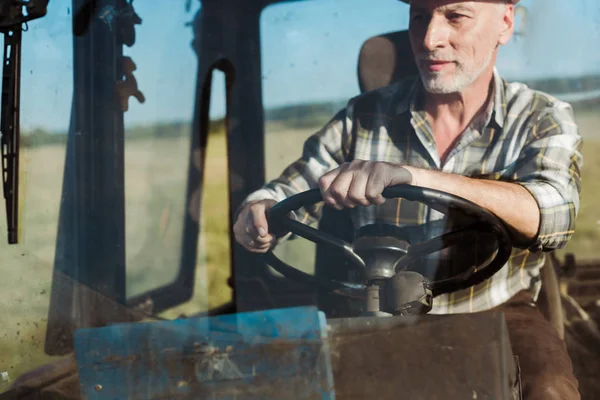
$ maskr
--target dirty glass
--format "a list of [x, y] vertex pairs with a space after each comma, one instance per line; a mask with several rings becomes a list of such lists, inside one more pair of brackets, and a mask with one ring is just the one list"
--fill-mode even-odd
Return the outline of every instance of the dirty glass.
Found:
[[[73, 68], [70, 6], [65, 1], [63, 7], [49, 9], [54, 18], [31, 21], [29, 34], [23, 34], [22, 47], [21, 127], [22, 131], [20, 169], [20, 245], [7, 245], [7, 220], [3, 203], [0, 221], [1, 238], [0, 243], [0, 307], [1, 311], [0, 358], [0, 392], [7, 388], [20, 375], [51, 359], [44, 352], [44, 345], [52, 283], [52, 276], [66, 148], [66, 133], [69, 124], [73, 87]], [[4, 34], [1, 39], [4, 44]]]
[[[91, 155], [118, 163], [119, 154], [123, 155], [122, 187], [114, 180], [115, 193], [95, 193], [98, 201], [114, 199], [113, 194], [121, 191], [123, 204], [122, 243], [117, 236], [107, 252], [123, 255], [124, 274], [114, 280], [114, 286], [123, 288], [122, 303], [140, 294], [172, 284], [180, 270], [185, 215], [192, 212], [198, 221], [198, 209], [186, 209], [186, 189], [192, 131], [192, 120], [196, 105], [197, 55], [192, 47], [193, 31], [190, 24], [199, 9], [199, 2], [141, 2], [133, 4], [138, 21], [129, 8], [119, 13], [110, 2], [101, 2], [92, 18], [104, 22], [113, 37], [119, 28], [118, 19], [125, 15], [136, 22], [134, 44], [123, 47], [123, 60], [108, 60], [98, 68], [108, 69], [120, 62], [125, 76], [108, 89], [119, 99], [114, 102], [123, 111], [124, 137], [107, 148], [93, 143]], [[54, 0], [49, 3], [46, 16], [28, 23], [22, 34], [21, 99], [21, 137], [19, 199], [19, 244], [7, 244], [7, 221], [3, 202], [0, 226], [0, 393], [10, 387], [22, 374], [43, 364], [71, 357], [69, 352], [48, 351], [48, 320], [53, 318], [50, 304], [59, 286], [77, 282], [77, 274], [55, 276], [57, 267], [69, 263], [68, 258], [83, 251], [78, 241], [67, 233], [77, 214], [73, 191], [81, 190], [82, 177], [72, 179], [85, 162], [67, 151], [69, 139], [87, 132], [73, 132], [74, 64], [73, 19], [75, 11], [86, 8], [86, 1]], [[227, 233], [226, 206], [209, 221], [200, 218], [202, 229], [210, 231], [197, 246], [198, 255], [197, 276], [192, 299], [161, 314], [164, 319], [204, 311], [209, 307], [206, 291], [208, 278], [218, 282], [212, 306], [226, 302], [230, 296], [228, 288], [220, 289], [229, 272], [229, 244], [219, 242]], [[223, 122], [224, 106], [218, 95], [211, 109], [216, 134], [208, 149], [207, 173], [219, 172], [224, 159]], [[202, 193], [203, 202], [227, 204], [226, 180], [214, 179], [206, 184], [216, 189], [208, 193]], [[223, 91], [224, 79], [217, 74], [214, 83], [216, 92]], [[207, 272], [207, 259], [211, 259], [211, 271]], [[207, 251], [207, 243], [217, 242]], [[98, 74], [93, 68], [84, 73]], [[94, 287], [88, 282], [81, 287]]]
[[[303, 343], [292, 352], [277, 338], [275, 353], [265, 353], [261, 347], [237, 349], [228, 344], [219, 349], [197, 340], [188, 332], [218, 331], [194, 315], [230, 301], [231, 232], [226, 123], [238, 130], [240, 114], [227, 117], [228, 104], [260, 104], [256, 98], [227, 99], [224, 73], [214, 69], [199, 81], [198, 65], [215, 54], [196, 54], [193, 44], [210, 43], [210, 50], [224, 59], [243, 49], [222, 44], [240, 28], [239, 20], [256, 18], [250, 26], [260, 26], [260, 37], [250, 46], [260, 58], [265, 141], [265, 180], [276, 178], [284, 168], [300, 156], [305, 139], [325, 125], [353, 97], [361, 93], [357, 71], [360, 48], [371, 37], [409, 28], [409, 6], [396, 0], [330, 0], [278, 1], [253, 14], [250, 1], [242, 6], [238, 0], [198, 1], [50, 0], [46, 17], [28, 23], [22, 38], [19, 245], [6, 244], [7, 218], [0, 212], [0, 394], [45, 363], [74, 376], [72, 333], [78, 325], [99, 327], [128, 321], [130, 311], [135, 321], [177, 320], [159, 325], [132, 323], [107, 338], [106, 331], [91, 329], [86, 336], [108, 341], [99, 353], [97, 342], [79, 343], [91, 352], [79, 366], [89, 373], [112, 359], [92, 359], [112, 345], [145, 354], [151, 362], [166, 359], [170, 368], [152, 368], [131, 358], [118, 365], [137, 369], [135, 383], [143, 398], [170, 398], [150, 389], [165, 382], [149, 377], [180, 371], [186, 376], [167, 382], [174, 391], [203, 391], [206, 387], [190, 385], [193, 380], [230, 384], [257, 377], [257, 370], [284, 354], [285, 364], [267, 365], [266, 372], [305, 368], [272, 393], [286, 393], [309, 382], [351, 397], [362, 390], [379, 390], [393, 380], [417, 387], [395, 376], [370, 384], [350, 373], [373, 354], [395, 363], [372, 363], [380, 368], [369, 376], [393, 375], [399, 365], [407, 375], [414, 372], [410, 362], [430, 362], [427, 372], [444, 363], [469, 361], [450, 338], [462, 338], [463, 343], [491, 346], [494, 324], [479, 324], [477, 332], [461, 330], [471, 320], [457, 315], [456, 322], [439, 329], [434, 315], [429, 326], [419, 318], [373, 320], [338, 318], [317, 319], [307, 310], [277, 310], [289, 306], [316, 304], [307, 285], [299, 286], [268, 306], [274, 314], [229, 319], [225, 326], [236, 331], [232, 343], [237, 346], [245, 328], [245, 343], [255, 344], [258, 337], [298, 335]], [[551, 322], [562, 327], [583, 398], [600, 398], [597, 379], [600, 312], [600, 262], [595, 251], [600, 237], [600, 211], [597, 204], [600, 165], [595, 156], [600, 148], [597, 130], [600, 119], [600, 53], [595, 50], [600, 37], [600, 5], [594, 0], [522, 0], [517, 11], [516, 35], [500, 50], [496, 68], [508, 81], [519, 81], [571, 104], [584, 142], [581, 203], [576, 232], [566, 248], [547, 255], [557, 283], [542, 277], [544, 287], [552, 287], [560, 315], [544, 313]], [[119, 28], [119, 20], [134, 23], [135, 43], [122, 49], [126, 59], [106, 60], [89, 53], [80, 58], [98, 62], [84, 68], [74, 60], [73, 32], [86, 27], [73, 26], [73, 15], [92, 4], [91, 20], [122, 41], [131, 31]], [[180, 287], [192, 287], [190, 295], [155, 314], [149, 301], [128, 309], [125, 304], [155, 289], [164, 289], [167, 298], [176, 296], [183, 255], [190, 244], [184, 225], [190, 220], [199, 224], [194, 283], [182, 282]], [[103, 125], [114, 142], [99, 136], [86, 141], [88, 132], [72, 130], [80, 99], [91, 107], [96, 123], [104, 124], [102, 103], [113, 96], [122, 116], [123, 138], [119, 137], [119, 127]], [[274, 253], [293, 266], [314, 276], [316, 246], [300, 237], [280, 243]], [[193, 115], [208, 92], [209, 138], [206, 148], [190, 150], [194, 136]], [[242, 261], [236, 267], [248, 282], [267, 292], [285, 281], [276, 271], [249, 277]], [[89, 81], [110, 74], [112, 67], [126, 71], [119, 81], [77, 92], [73, 81]], [[226, 22], [212, 28], [217, 34], [194, 38], [193, 31], [211, 24], [200, 16], [207, 7]], [[251, 369], [232, 362], [258, 350], [258, 360]], [[187, 188], [189, 172], [204, 174], [203, 187]], [[144, 341], [124, 331], [160, 327]], [[322, 369], [331, 356], [334, 371], [305, 371], [316, 359]], [[75, 226], [88, 219], [98, 225], [84, 229], [88, 236], [79, 238]], [[98, 382], [87, 390], [109, 396]], [[393, 351], [399, 349], [418, 352], [413, 359]], [[403, 324], [412, 329], [391, 339]], [[174, 365], [172, 354], [180, 350], [185, 354]], [[246, 79], [232, 79], [233, 85], [249, 85]], [[326, 345], [317, 341], [327, 334], [333, 339]], [[72, 316], [69, 301], [79, 301]], [[485, 365], [474, 372], [491, 369], [488, 357]], [[245, 130], [243, 135], [260, 135], [260, 131]], [[198, 361], [201, 354], [211, 356], [208, 362]], [[347, 277], [360, 286], [357, 274]], [[101, 303], [107, 309], [89, 312]], [[205, 149], [204, 166], [198, 164]], [[105, 216], [93, 214], [101, 208]]]
[[[192, 119], [194, 108], [197, 59], [189, 43], [192, 36], [191, 29], [183, 24], [186, 18], [191, 18], [193, 14], [185, 14], [183, 7], [174, 7], [170, 10], [154, 8], [140, 2], [135, 9], [144, 22], [135, 29], [139, 38], [133, 46], [124, 51], [136, 64], [136, 70], [132, 71], [137, 81], [138, 90], [145, 97], [142, 104], [133, 96], [129, 101], [131, 109], [124, 113], [126, 136], [125, 159], [126, 239], [127, 297], [131, 297], [171, 282], [177, 277], [181, 248], [185, 210], [185, 194]], [[176, 58], [177, 64], [168, 61]], [[155, 26], [163, 26], [158, 31]]]

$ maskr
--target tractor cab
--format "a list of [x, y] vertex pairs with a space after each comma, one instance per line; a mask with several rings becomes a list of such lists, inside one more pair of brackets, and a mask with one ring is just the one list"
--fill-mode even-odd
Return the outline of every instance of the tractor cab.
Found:
[[[486, 209], [447, 193], [404, 186], [388, 188], [385, 197], [402, 199], [402, 207], [421, 207], [444, 215], [450, 229], [412, 241], [430, 227], [385, 225], [356, 226], [349, 212], [324, 207], [318, 190], [304, 192], [278, 203], [269, 216], [275, 227], [291, 234], [265, 255], [250, 253], [234, 240], [233, 224], [245, 197], [276, 177], [301, 154], [304, 143], [353, 98], [417, 74], [408, 36], [409, 6], [396, 0], [153, 0], [29, 0], [19, 6], [0, 0], [0, 26], [5, 43], [1, 134], [6, 218], [0, 218], [0, 234], [7, 233], [0, 247], [0, 399], [137, 399], [194, 398], [261, 399], [428, 398], [518, 399], [521, 395], [519, 360], [513, 354], [502, 312], [441, 315], [429, 313], [439, 296], [474, 287], [500, 270], [517, 248], [502, 221]], [[582, 1], [543, 8], [533, 0], [523, 0], [518, 4], [516, 34], [500, 52], [496, 68], [508, 81], [519, 81], [570, 103], [585, 142], [581, 207], [576, 232], [566, 249], [546, 254], [546, 262], [535, 282], [542, 284], [536, 302], [568, 348], [584, 399], [600, 395], [597, 369], [600, 365], [600, 261], [593, 258], [600, 235], [600, 215], [594, 206], [600, 167], [593, 156], [600, 147], [595, 128], [600, 121], [600, 56], [594, 51], [600, 5]], [[290, 218], [290, 213], [304, 207], [322, 207], [321, 219], [312, 225]], [[443, 268], [438, 253], [451, 254], [451, 268]]]

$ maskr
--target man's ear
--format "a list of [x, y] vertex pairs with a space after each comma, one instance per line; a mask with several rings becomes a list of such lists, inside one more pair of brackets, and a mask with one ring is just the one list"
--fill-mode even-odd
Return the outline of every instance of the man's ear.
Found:
[[503, 45], [507, 43], [510, 39], [514, 33], [515, 15], [515, 6], [511, 4], [504, 5], [504, 10], [502, 16], [502, 25], [499, 36], [498, 41], [498, 45]]

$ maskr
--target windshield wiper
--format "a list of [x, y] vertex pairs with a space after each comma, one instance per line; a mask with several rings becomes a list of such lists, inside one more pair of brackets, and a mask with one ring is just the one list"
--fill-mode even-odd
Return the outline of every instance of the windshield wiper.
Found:
[[0, 135], [3, 191], [6, 207], [8, 238], [8, 244], [18, 244], [18, 204], [19, 172], [20, 114], [21, 42], [23, 24], [31, 20], [42, 17], [46, 14], [48, 0], [32, 0], [26, 1], [0, 0], [0, 32], [4, 34], [4, 59], [2, 81], [2, 94], [0, 118]]
[[20, 137], [19, 114], [20, 85], [21, 31], [20, 29], [4, 35], [4, 58], [2, 82], [2, 110], [0, 120], [2, 164], [3, 187], [6, 206], [8, 237], [8, 244], [16, 244], [18, 240], [18, 198], [19, 176], [19, 147]]

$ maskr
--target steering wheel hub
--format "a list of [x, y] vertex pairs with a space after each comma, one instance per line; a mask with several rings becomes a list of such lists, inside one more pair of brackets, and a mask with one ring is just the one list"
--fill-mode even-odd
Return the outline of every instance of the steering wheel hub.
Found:
[[381, 279], [388, 279], [394, 276], [396, 272], [396, 267], [399, 261], [408, 254], [410, 244], [405, 240], [394, 237], [386, 236], [382, 237], [370, 236], [356, 238], [352, 244], [355, 253], [361, 257], [365, 264], [365, 268], [364, 272], [366, 281]]

